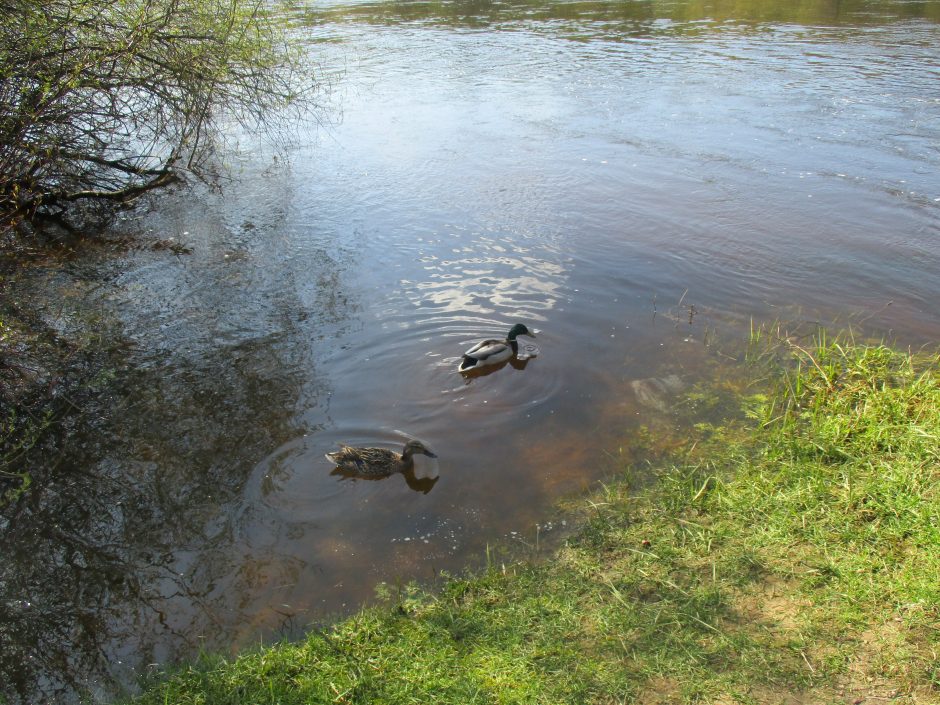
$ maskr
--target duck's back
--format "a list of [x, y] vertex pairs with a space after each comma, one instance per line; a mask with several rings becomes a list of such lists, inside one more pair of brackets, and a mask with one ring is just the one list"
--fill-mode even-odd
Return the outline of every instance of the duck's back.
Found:
[[402, 460], [400, 456], [392, 451], [380, 448], [358, 448], [346, 446], [342, 446], [339, 451], [331, 452], [326, 454], [327, 459], [344, 469], [361, 475], [378, 476], [388, 475], [401, 470]]

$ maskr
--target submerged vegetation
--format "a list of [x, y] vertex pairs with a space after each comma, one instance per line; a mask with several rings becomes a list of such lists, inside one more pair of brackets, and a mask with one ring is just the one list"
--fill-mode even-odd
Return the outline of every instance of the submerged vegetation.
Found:
[[[631, 486], [632, 469], [590, 502], [591, 519], [547, 562], [492, 565], [482, 575], [451, 579], [441, 591], [403, 590], [386, 606], [367, 609], [331, 627], [314, 630], [302, 644], [280, 644], [232, 659], [208, 657], [151, 686], [135, 703], [434, 703], [883, 702], [924, 703], [940, 701], [940, 368], [937, 356], [912, 356], [884, 347], [818, 339], [812, 348], [781, 337], [787, 356], [771, 390], [742, 397], [748, 420], [718, 427], [700, 423], [693, 439], [658, 467], [658, 483], [642, 490]], [[776, 359], [755, 335], [760, 361]]]
[[[109, 351], [96, 340], [92, 341], [61, 334], [24, 306], [6, 297], [0, 304], [0, 509], [4, 509], [32, 485], [42, 446], [47, 445], [54, 451], [59, 445], [59, 436], [67, 435], [69, 428], [61, 422], [64, 418], [75, 415], [85, 396], [95, 391], [107, 376]], [[7, 523], [0, 521], [0, 526], [7, 528]], [[4, 293], [4, 287], [0, 282], [0, 293]]]

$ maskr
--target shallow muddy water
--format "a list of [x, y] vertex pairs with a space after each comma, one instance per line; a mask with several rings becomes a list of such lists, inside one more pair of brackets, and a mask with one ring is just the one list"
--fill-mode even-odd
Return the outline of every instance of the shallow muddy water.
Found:
[[[669, 417], [668, 395], [706, 378], [755, 319], [855, 324], [909, 346], [936, 343], [940, 328], [940, 2], [692, 4], [590, 3], [297, 5], [290, 18], [333, 87], [328, 125], [297, 136], [286, 157], [244, 138], [232, 140], [222, 191], [175, 191], [123, 219], [107, 237], [131, 247], [105, 246], [21, 268], [10, 286], [61, 330], [121, 344], [125, 353], [101, 410], [77, 427], [48, 484], [36, 488], [7, 514], [2, 596], [3, 673], [10, 696], [35, 701], [69, 698], [82, 688], [105, 700], [140, 674], [207, 649], [229, 652], [288, 635], [370, 599], [378, 581], [400, 584], [483, 563], [489, 545], [531, 542], [561, 525], [555, 503], [608, 477], [630, 453], [630, 429]], [[439, 455], [417, 457], [414, 475], [367, 482], [334, 476], [324, 454], [342, 443], [398, 447], [418, 437]], [[477, 339], [503, 334], [517, 320], [539, 329], [537, 358], [467, 380], [455, 373], [461, 352]], [[187, 255], [151, 245], [170, 238], [192, 250]]]

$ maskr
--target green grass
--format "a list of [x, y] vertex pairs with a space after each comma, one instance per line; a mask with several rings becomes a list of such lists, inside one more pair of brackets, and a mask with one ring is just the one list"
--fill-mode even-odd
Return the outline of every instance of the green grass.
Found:
[[282, 644], [230, 659], [207, 657], [157, 682], [136, 702], [160, 704], [288, 703], [743, 703], [891, 701], [905, 703], [940, 703], [940, 395], [938, 358], [915, 359], [885, 347], [820, 341], [810, 350], [792, 343], [776, 389], [741, 400], [750, 417], [746, 423], [717, 427], [699, 424], [695, 440], [658, 471], [660, 482], [639, 492], [631, 489], [630, 471], [591, 500], [591, 519], [549, 561], [493, 567], [481, 575], [453, 579], [433, 594], [413, 587], [386, 606], [363, 611], [296, 644]]

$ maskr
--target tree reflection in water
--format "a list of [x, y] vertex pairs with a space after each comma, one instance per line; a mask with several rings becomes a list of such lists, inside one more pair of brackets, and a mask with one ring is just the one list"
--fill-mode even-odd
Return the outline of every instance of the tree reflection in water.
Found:
[[0, 695], [12, 703], [42, 699], [74, 700], [80, 692], [109, 692], [115, 682], [127, 682], [130, 669], [175, 658], [168, 645], [193, 651], [216, 618], [205, 598], [231, 566], [217, 559], [233, 530], [234, 510], [253, 467], [271, 449], [297, 433], [293, 413], [299, 383], [279, 339], [269, 336], [205, 354], [196, 365], [171, 363], [157, 370], [128, 372], [113, 389], [139, 390], [133, 395], [98, 400], [108, 408], [88, 406], [66, 434], [57, 456], [35, 464], [32, 488], [0, 511], [5, 554], [0, 571]]

